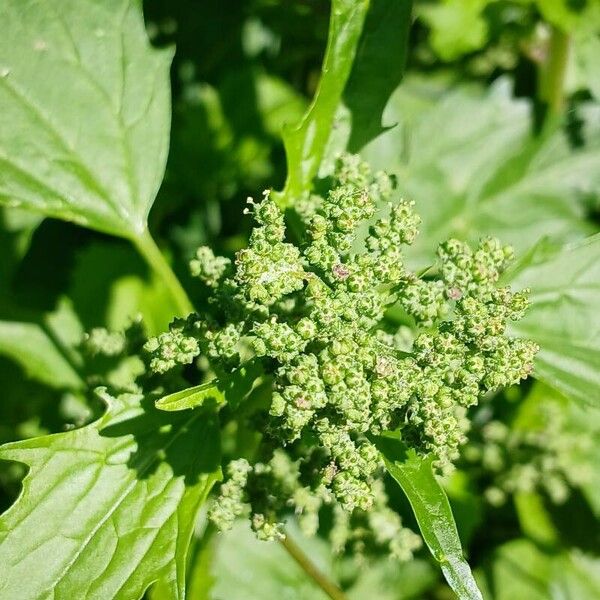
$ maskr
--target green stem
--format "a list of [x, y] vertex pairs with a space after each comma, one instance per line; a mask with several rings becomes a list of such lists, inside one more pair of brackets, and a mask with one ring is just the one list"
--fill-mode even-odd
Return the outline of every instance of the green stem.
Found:
[[340, 588], [319, 570], [309, 558], [293, 540], [287, 535], [280, 541], [282, 545], [288, 553], [314, 582], [333, 600], [347, 600], [345, 595]]
[[174, 301], [181, 316], [186, 316], [195, 310], [187, 294], [156, 244], [149, 231], [146, 228], [143, 233], [138, 237], [132, 238], [132, 242], [150, 267], [163, 283], [169, 291]]
[[570, 41], [569, 36], [559, 28], [552, 26], [551, 34], [549, 42], [547, 59], [541, 68], [540, 75], [540, 99], [547, 104], [550, 115], [554, 116], [558, 115], [562, 112], [564, 101], [564, 85], [568, 62]]

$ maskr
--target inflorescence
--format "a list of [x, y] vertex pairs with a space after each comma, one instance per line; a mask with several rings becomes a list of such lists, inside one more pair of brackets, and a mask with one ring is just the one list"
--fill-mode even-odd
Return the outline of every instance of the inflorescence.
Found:
[[[411, 202], [389, 203], [395, 182], [384, 173], [374, 173], [358, 157], [346, 155], [339, 160], [330, 192], [307, 211], [304, 238], [297, 245], [290, 241], [283, 212], [266, 191], [261, 201], [248, 206], [257, 224], [251, 234], [248, 247], [238, 252], [234, 261], [214, 255], [208, 247], [199, 249], [191, 270], [210, 290], [209, 312], [173, 322], [170, 331], [147, 342], [153, 371], [163, 373], [180, 364], [191, 364], [199, 355], [207, 358], [217, 377], [223, 378], [249, 360], [259, 361], [271, 386], [269, 405], [264, 412], [264, 461], [251, 464], [243, 458], [232, 461], [210, 517], [223, 529], [250, 508], [252, 525], [261, 538], [271, 539], [281, 535], [280, 515], [288, 506], [294, 508], [308, 533], [317, 529], [320, 506], [333, 504], [336, 524], [331, 533], [342, 546], [350, 539], [340, 534], [351, 515], [362, 514], [366, 520], [388, 520], [389, 539], [381, 540], [402, 557], [415, 547], [414, 538], [389, 515], [381, 482], [382, 464], [371, 437], [387, 430], [399, 430], [403, 440], [422, 454], [434, 453], [439, 469], [451, 464], [465, 440], [467, 410], [484, 394], [518, 382], [531, 372], [536, 344], [506, 335], [506, 322], [520, 319], [527, 307], [527, 291], [515, 292], [498, 285], [499, 276], [513, 257], [511, 249], [488, 237], [474, 250], [459, 240], [450, 240], [439, 246], [436, 264], [420, 275], [410, 270], [403, 261], [403, 248], [414, 242], [420, 222]], [[402, 323], [385, 315], [391, 306], [414, 331], [412, 345], [399, 332]], [[367, 235], [359, 235], [370, 222]]]

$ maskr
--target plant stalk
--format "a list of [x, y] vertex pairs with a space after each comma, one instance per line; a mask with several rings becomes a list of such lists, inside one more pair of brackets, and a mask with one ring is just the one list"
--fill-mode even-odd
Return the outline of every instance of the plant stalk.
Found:
[[140, 236], [132, 238], [132, 242], [152, 270], [159, 278], [169, 291], [181, 316], [186, 316], [194, 311], [193, 305], [183, 287], [153, 239], [147, 227]]
[[280, 542], [288, 553], [314, 582], [333, 600], [347, 600], [346, 596], [339, 587], [317, 568], [311, 560], [291, 538], [287, 534]]
[[541, 68], [540, 75], [540, 88], [539, 97], [548, 107], [549, 114], [554, 116], [558, 115], [562, 112], [564, 103], [564, 85], [568, 62], [570, 41], [569, 36], [563, 31], [555, 26], [552, 26], [551, 34], [548, 47], [548, 52], [546, 60]]

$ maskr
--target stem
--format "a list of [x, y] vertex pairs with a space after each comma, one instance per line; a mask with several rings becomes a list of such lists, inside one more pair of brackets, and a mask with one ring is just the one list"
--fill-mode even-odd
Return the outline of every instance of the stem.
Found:
[[153, 271], [160, 279], [169, 291], [174, 301], [181, 316], [186, 316], [195, 310], [187, 294], [156, 244], [149, 231], [146, 228], [141, 235], [132, 239], [132, 242], [147, 263]]
[[548, 49], [548, 55], [546, 60], [540, 71], [540, 99], [547, 104], [550, 115], [559, 115], [563, 109], [564, 97], [564, 84], [567, 68], [569, 53], [570, 40], [568, 35], [563, 31], [555, 26], [552, 26]]
[[345, 595], [340, 588], [318, 569], [310, 559], [292, 539], [286, 534], [284, 538], [280, 541], [281, 544], [289, 554], [313, 581], [333, 600], [347, 600]]

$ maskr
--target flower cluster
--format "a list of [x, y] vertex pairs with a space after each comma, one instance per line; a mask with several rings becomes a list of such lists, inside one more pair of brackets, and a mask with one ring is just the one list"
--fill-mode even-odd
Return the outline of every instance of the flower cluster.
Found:
[[[215, 521], [224, 526], [240, 511], [231, 504], [243, 486], [252, 508], [252, 523], [262, 537], [277, 537], [280, 509], [292, 505], [314, 522], [314, 507], [331, 502], [347, 513], [376, 511], [380, 459], [371, 437], [389, 429], [400, 429], [404, 440], [422, 454], [433, 453], [442, 469], [457, 457], [467, 429], [466, 412], [482, 394], [519, 381], [530, 373], [536, 348], [534, 343], [505, 335], [506, 321], [520, 319], [527, 305], [527, 294], [498, 286], [499, 275], [513, 256], [509, 248], [488, 237], [475, 249], [453, 239], [439, 246], [437, 263], [420, 277], [403, 263], [403, 247], [414, 242], [420, 221], [409, 201], [390, 202], [394, 181], [383, 173], [372, 173], [369, 166], [353, 155], [340, 158], [331, 191], [307, 212], [305, 238], [297, 246], [289, 240], [284, 215], [266, 191], [261, 203], [249, 202], [256, 224], [246, 249], [239, 251], [233, 264], [201, 248], [191, 269], [213, 291], [209, 314], [175, 322], [169, 332], [147, 342], [152, 368], [160, 373], [178, 364], [189, 364], [202, 353], [220, 377], [242, 365], [244, 356], [261, 361], [271, 383], [269, 405], [264, 418], [265, 444], [273, 459], [255, 465], [249, 473], [232, 475], [213, 513]], [[273, 475], [276, 446], [282, 446], [300, 462], [296, 482]], [[413, 341], [402, 351], [386, 311], [391, 307], [405, 312], [405, 321], [413, 323]]]

